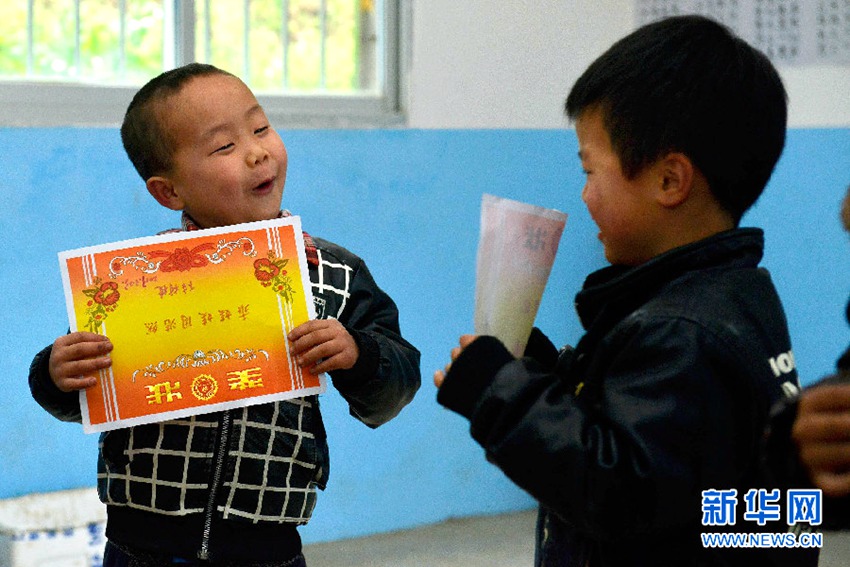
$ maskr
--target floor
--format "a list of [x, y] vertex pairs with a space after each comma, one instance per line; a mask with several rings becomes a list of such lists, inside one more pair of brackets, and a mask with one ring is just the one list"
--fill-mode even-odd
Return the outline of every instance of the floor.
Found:
[[402, 531], [361, 538], [305, 546], [304, 553], [309, 567], [437, 567], [532, 566], [534, 547], [534, 528], [536, 511], [483, 517], [455, 519], [413, 530]]
[[[457, 519], [416, 529], [334, 542], [309, 545], [305, 547], [305, 556], [309, 567], [474, 567], [533, 566], [533, 537], [536, 512], [531, 511], [504, 515]], [[850, 532], [830, 532], [825, 534], [819, 567], [847, 567], [850, 563]]]

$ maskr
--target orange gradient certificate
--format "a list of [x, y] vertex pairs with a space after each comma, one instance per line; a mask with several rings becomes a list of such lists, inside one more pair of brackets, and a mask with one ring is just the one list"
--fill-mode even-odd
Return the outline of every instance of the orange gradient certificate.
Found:
[[167, 234], [63, 252], [59, 255], [71, 331], [88, 331], [108, 336], [114, 345], [111, 368], [99, 373], [97, 385], [80, 393], [84, 431], [91, 433], [323, 392], [327, 386], [324, 375], [316, 376], [297, 366], [289, 354], [288, 331], [315, 316], [299, 217], [291, 217], [214, 229]]

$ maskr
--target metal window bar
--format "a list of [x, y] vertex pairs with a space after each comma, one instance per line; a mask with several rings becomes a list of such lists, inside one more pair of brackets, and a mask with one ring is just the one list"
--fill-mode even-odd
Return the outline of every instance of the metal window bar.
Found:
[[196, 5], [195, 0], [165, 0], [164, 5], [165, 11], [163, 21], [163, 70], [180, 66], [195, 61], [195, 34], [196, 16], [195, 11]]
[[204, 48], [205, 52], [204, 54], [206, 62], [211, 63], [212, 61], [212, 46], [211, 48], [212, 37], [211, 0], [205, 0], [204, 21]]
[[[281, 0], [281, 7], [280, 11], [281, 19], [282, 71], [281, 85], [284, 90], [289, 86], [289, 55], [290, 37], [289, 33], [290, 7], [289, 0]], [[319, 88], [324, 89], [327, 85], [327, 51], [328, 29], [328, 9], [327, 0], [321, 0], [319, 12], [320, 39]], [[243, 75], [249, 82], [252, 73], [251, 54], [251, 0], [243, 0]], [[213, 28], [211, 10], [211, 0], [204, 0], [203, 42], [204, 50], [204, 60], [212, 63], [212, 52]]]
[[27, 8], [27, 37], [26, 60], [26, 75], [31, 76], [34, 71], [34, 23], [35, 11], [34, 0], [29, 0]]
[[[35, 25], [37, 13], [36, 8], [36, 0], [28, 0], [27, 5], [26, 36], [26, 63], [25, 72], [26, 76], [35, 76]], [[78, 79], [83, 79], [82, 26], [81, 0], [74, 0], [73, 10], [74, 14], [74, 42], [73, 65], [70, 75]], [[126, 0], [119, 0], [118, 4], [119, 14], [119, 58], [118, 79], [123, 80], [126, 76], [127, 63], [126, 36], [127, 8]]]
[[[319, 13], [320, 31], [320, 50], [319, 89], [325, 89], [327, 84], [327, 49], [328, 27], [328, 11], [327, 0], [321, 0]], [[285, 90], [288, 86], [289, 66], [289, 0], [281, 0], [281, 37], [283, 70], [282, 75], [282, 86]], [[244, 25], [243, 30], [243, 70], [245, 79], [249, 81], [252, 73], [251, 60], [251, 0], [243, 0]], [[207, 18], [206, 37], [206, 46], [210, 46], [210, 24]], [[206, 14], [209, 19], [209, 1], [207, 0], [207, 7]], [[208, 51], [207, 60], [211, 59]]]
[[289, 34], [289, 0], [282, 0], [281, 5], [281, 31], [282, 59], [282, 88], [287, 90], [289, 82], [288, 80], [289, 74], [289, 43], [290, 39]]
[[72, 75], [79, 79], [82, 75], [81, 37], [81, 25], [80, 0], [74, 0], [74, 25], [75, 29], [74, 46], [74, 62]]
[[127, 9], [126, 0], [119, 0], [118, 6], [119, 10], [119, 59], [118, 76], [119, 80], [125, 80], [127, 75], [126, 35]]
[[321, 0], [320, 9], [320, 74], [319, 89], [326, 89], [326, 81], [327, 33], [327, 0]]
[[369, 3], [359, 2], [357, 13], [357, 23], [359, 30], [359, 39], [357, 47], [358, 51], [356, 59], [358, 83], [357, 87], [361, 90], [373, 89], [377, 85], [376, 74], [375, 52], [378, 35], [375, 25], [375, 3]]
[[250, 47], [251, 15], [251, 0], [243, 0], [243, 70], [245, 81], [250, 84], [251, 78]]

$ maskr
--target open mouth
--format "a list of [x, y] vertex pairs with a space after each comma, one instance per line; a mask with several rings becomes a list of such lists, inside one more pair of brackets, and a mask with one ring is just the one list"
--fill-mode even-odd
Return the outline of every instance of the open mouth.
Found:
[[255, 192], [260, 192], [262, 193], [270, 191], [272, 189], [275, 178], [273, 177], [266, 180], [257, 185], [254, 189]]

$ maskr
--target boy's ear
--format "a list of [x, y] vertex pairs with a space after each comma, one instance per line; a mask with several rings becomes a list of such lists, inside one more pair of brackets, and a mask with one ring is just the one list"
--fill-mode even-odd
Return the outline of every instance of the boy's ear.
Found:
[[684, 154], [680, 152], [671, 152], [660, 159], [658, 164], [660, 177], [660, 186], [656, 196], [658, 203], [665, 207], [675, 207], [686, 201], [690, 194], [695, 180], [695, 168], [691, 160]]
[[174, 189], [174, 185], [169, 178], [158, 176], [153, 176], [147, 180], [146, 185], [148, 191], [162, 206], [174, 210], [183, 210], [185, 205]]

